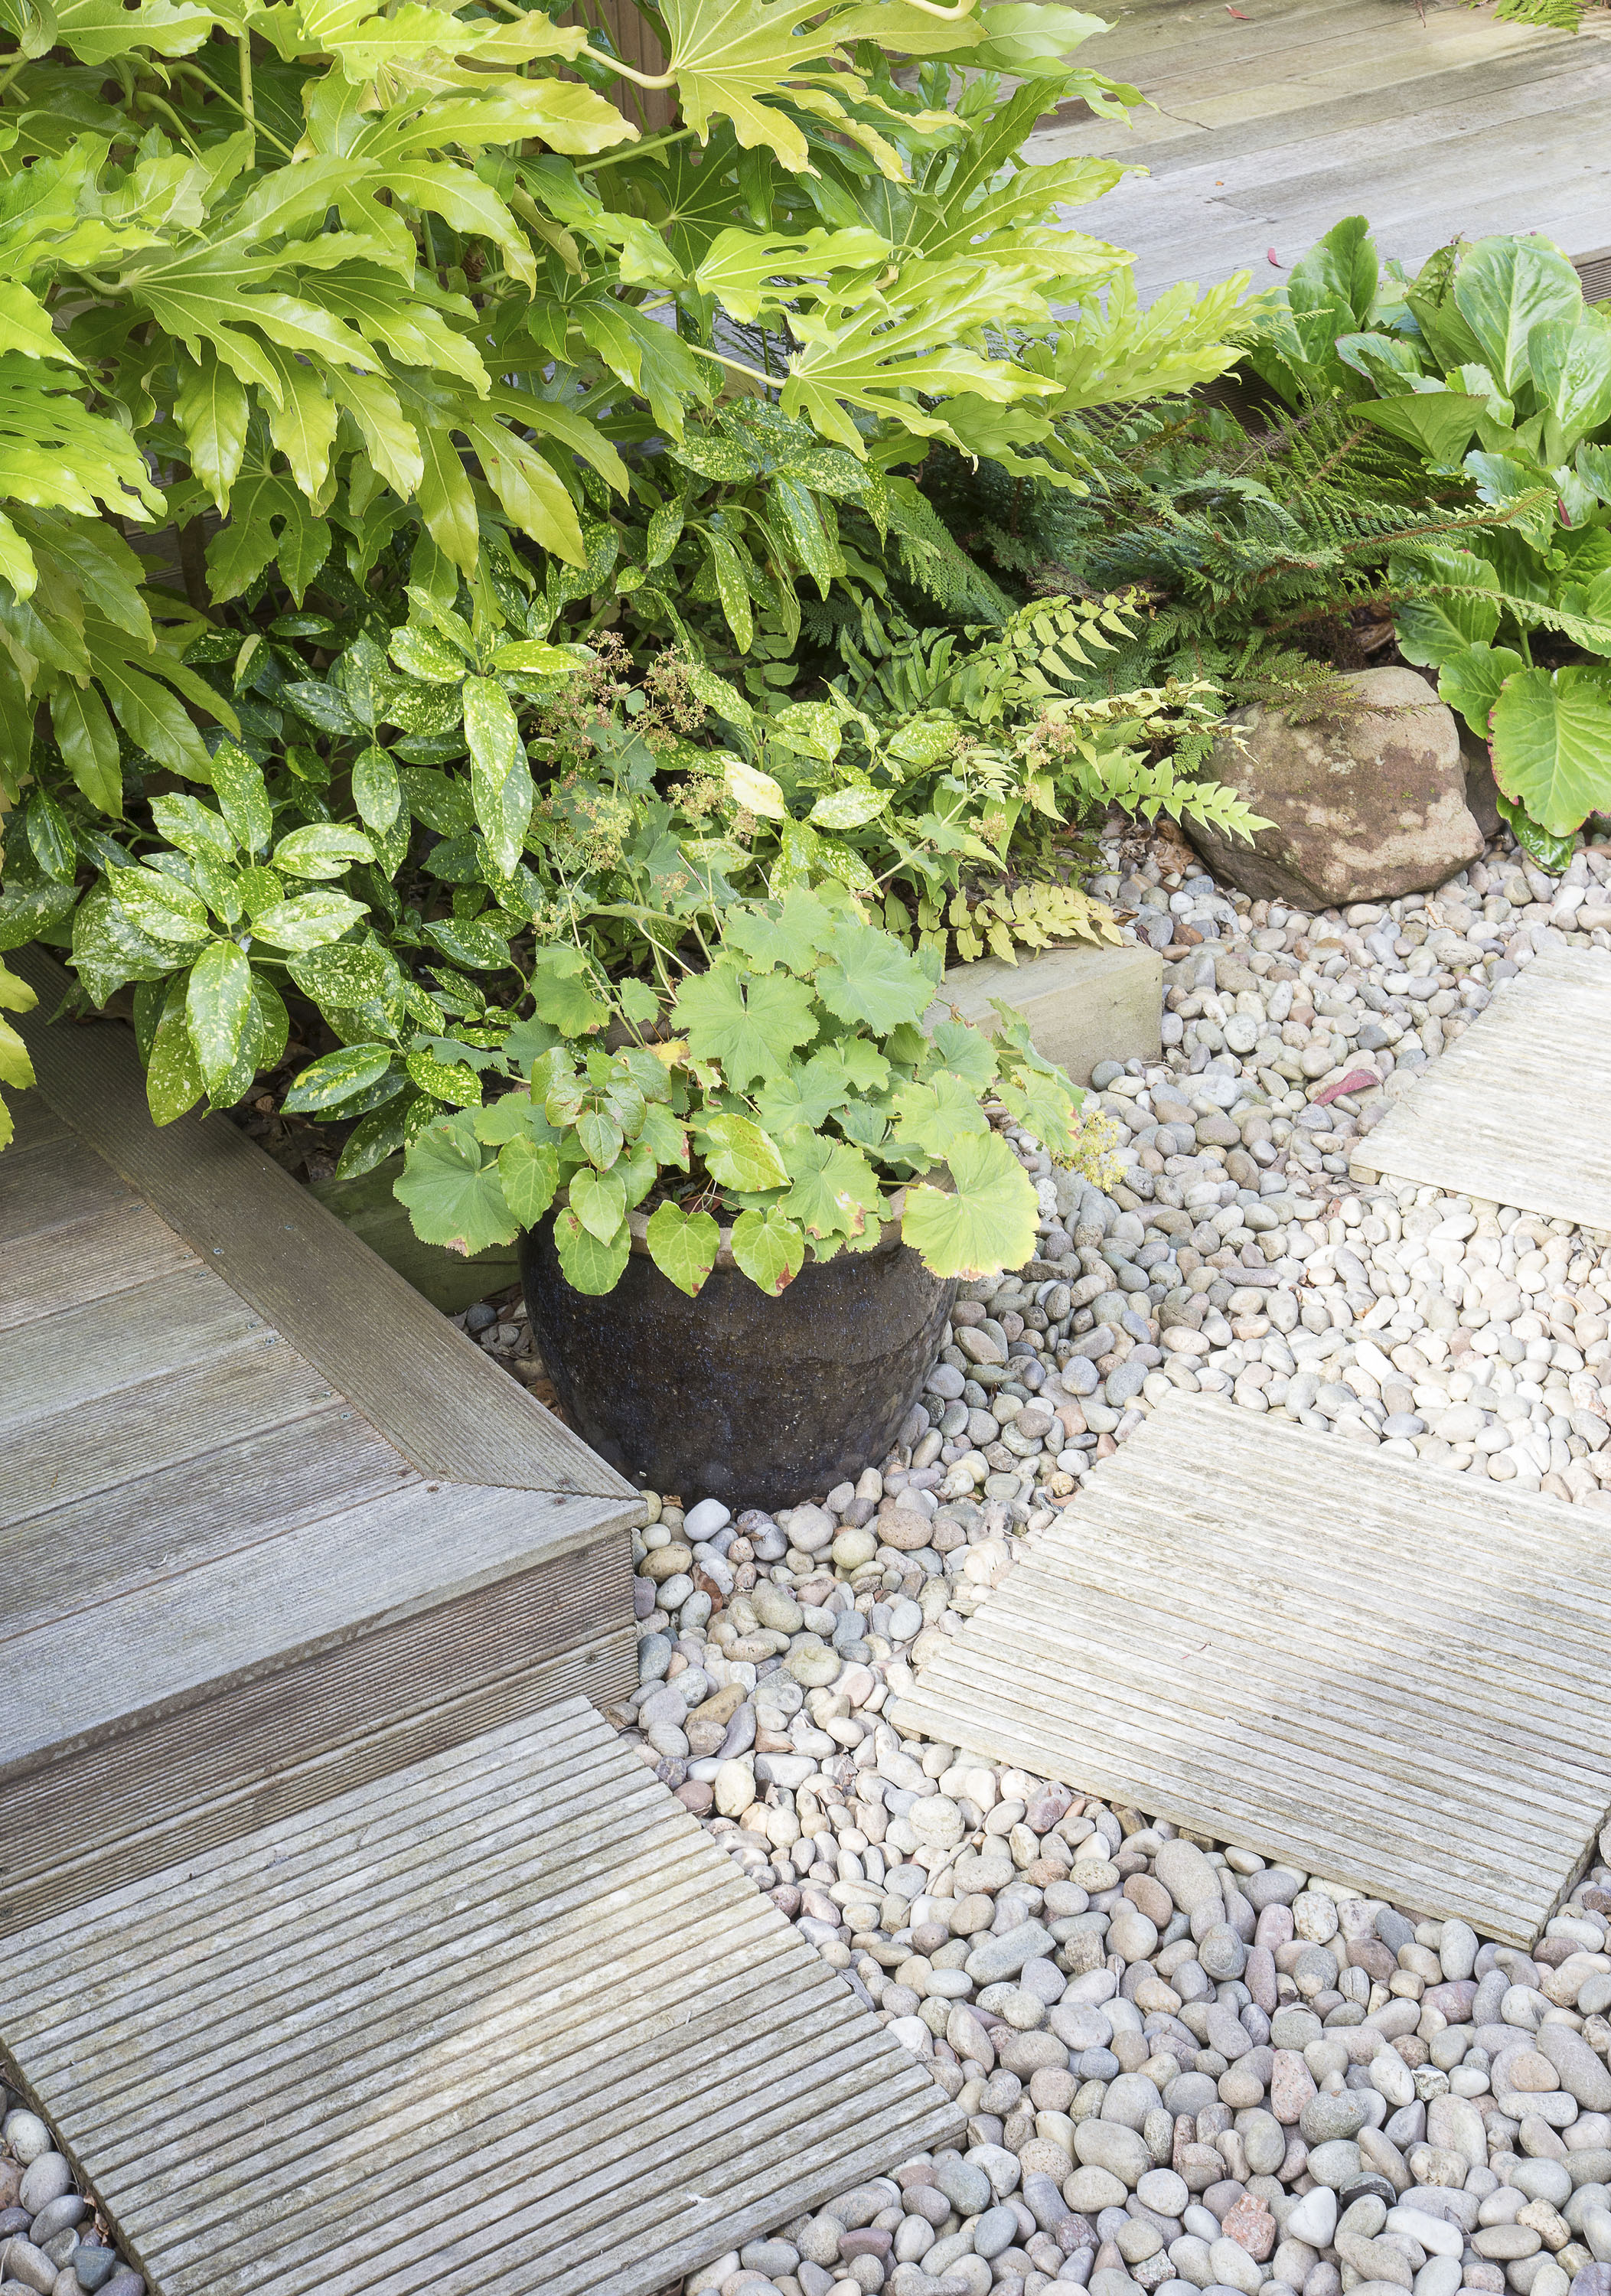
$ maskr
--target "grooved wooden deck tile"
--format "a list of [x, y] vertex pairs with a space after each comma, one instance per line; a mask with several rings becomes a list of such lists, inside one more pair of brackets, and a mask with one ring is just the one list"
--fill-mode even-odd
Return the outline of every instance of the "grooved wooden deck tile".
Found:
[[1539, 954], [1500, 991], [1467, 1032], [1421, 1073], [1405, 1096], [1350, 1153], [1354, 1177], [1385, 1175], [1476, 1196], [1611, 1233], [1611, 953], [1596, 948], [1565, 948]]
[[959, 2131], [957, 2109], [582, 1699], [574, 1697], [43, 1922], [8, 1939], [0, 2039], [158, 2296], [637, 2296]]
[[132, 1032], [120, 1023], [51, 1025], [69, 976], [37, 948], [15, 960], [40, 998], [21, 1023], [40, 1084], [19, 1098], [16, 1139], [0, 1167], [0, 1936], [543, 1706], [584, 1688], [601, 1700], [624, 1693], [637, 1676], [629, 1527], [643, 1511], [637, 1493], [220, 1114], [152, 1127]]
[[1027, 1768], [1436, 1917], [1458, 1916], [1500, 1940], [1529, 1943], [1574, 1878], [1611, 1802], [1611, 1711], [1604, 1699], [1604, 1622], [1611, 1599], [1611, 1549], [1603, 1516], [1436, 1471], [1204, 1399], [1172, 1396], [1091, 1479], [1073, 1513], [1044, 1530], [976, 1614], [929, 1660], [894, 1711], [900, 1726]]

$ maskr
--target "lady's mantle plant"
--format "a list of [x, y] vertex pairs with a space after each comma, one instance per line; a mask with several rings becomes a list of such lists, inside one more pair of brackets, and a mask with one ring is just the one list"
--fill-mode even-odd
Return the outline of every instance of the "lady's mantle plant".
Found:
[[578, 948], [548, 951], [536, 996], [547, 1019], [517, 1026], [481, 1074], [519, 1079], [519, 1087], [433, 1119], [411, 1143], [398, 1188], [423, 1239], [474, 1252], [555, 1213], [555, 1244], [566, 1279], [584, 1293], [611, 1291], [628, 1265], [633, 1211], [647, 1206], [646, 1247], [662, 1274], [693, 1297], [714, 1267], [726, 1221], [736, 1265], [767, 1292], [782, 1292], [807, 1259], [872, 1248], [890, 1217], [935, 1275], [966, 1276], [1023, 1264], [1033, 1251], [1039, 1209], [1034, 1189], [986, 1113], [992, 1103], [1064, 1154], [1074, 1152], [1074, 1088], [1032, 1048], [1024, 1025], [1003, 1007], [994, 1038], [955, 1017], [922, 1029], [941, 979], [937, 955], [910, 953], [865, 917], [845, 888], [830, 883], [728, 908], [707, 964], [686, 972], [668, 1000], [640, 980], [612, 993]]

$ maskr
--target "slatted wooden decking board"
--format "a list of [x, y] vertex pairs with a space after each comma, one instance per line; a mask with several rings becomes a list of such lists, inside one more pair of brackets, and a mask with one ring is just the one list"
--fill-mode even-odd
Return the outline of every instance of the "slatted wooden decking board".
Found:
[[637, 1495], [221, 1116], [152, 1128], [129, 1030], [119, 1024], [48, 1026], [68, 978], [47, 956], [13, 958], [41, 996], [23, 1024], [41, 1086], [15, 1098], [18, 1136], [0, 1163], [0, 1933], [575, 1691], [612, 1698], [636, 1679], [629, 1529]]
[[50, 2116], [156, 2296], [637, 2296], [958, 2132], [957, 2109], [588, 1704], [578, 1698], [498, 1729], [28, 1929], [7, 1942], [0, 2036], [37, 2106]]
[[1418, 1077], [1401, 1101], [1350, 1152], [1355, 1177], [1389, 1175], [1611, 1233], [1611, 952], [1584, 947], [1541, 952], [1499, 991], [1467, 1032]]
[[893, 1716], [901, 1727], [1004, 1760], [1435, 1917], [1459, 1916], [1498, 1940], [1528, 1944], [1577, 1874], [1611, 1803], [1611, 1710], [1604, 1698], [1605, 1620], [1611, 1607], [1611, 1553], [1603, 1516], [1377, 1455], [1374, 1449], [1178, 1394], [1093, 1474], [1074, 1512], [1042, 1531], [978, 1612], [926, 1663]]
[[1314, 241], [1342, 217], [1363, 212], [1372, 223], [1380, 255], [1416, 266], [1456, 234], [1543, 231], [1575, 259], [1602, 253], [1611, 242], [1611, 155], [1602, 128], [1611, 89], [1611, 29], [1594, 9], [1582, 35], [1496, 21], [1491, 7], [1471, 8], [1462, 0], [1118, 0], [1099, 11], [1112, 29], [1081, 46], [1080, 62], [1139, 87], [1149, 102], [1123, 126], [1084, 118], [1047, 122], [1031, 141], [1030, 158], [1044, 162], [1091, 154], [1141, 169], [1097, 201], [1065, 210], [1071, 222], [1131, 251], [1143, 303], [1182, 280], [1209, 284], [1246, 269], [1256, 290], [1279, 285]]

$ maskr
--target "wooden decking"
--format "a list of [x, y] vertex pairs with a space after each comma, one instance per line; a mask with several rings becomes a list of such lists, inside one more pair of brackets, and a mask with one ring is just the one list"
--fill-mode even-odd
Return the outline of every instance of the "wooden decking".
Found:
[[598, 1716], [573, 1699], [24, 1931], [6, 1943], [0, 2038], [78, 2161], [156, 2296], [639, 2296], [923, 2149], [961, 2139], [958, 2111]]
[[1611, 1238], [1611, 954], [1594, 948], [1563, 948], [1536, 955], [1522, 973], [1505, 984], [1467, 1032], [1416, 1078], [1403, 1100], [1352, 1152], [1351, 1169], [1356, 1177], [1393, 1176], [1566, 1220]]
[[1424, 1467], [1210, 1401], [1173, 1395], [1092, 1477], [1076, 1508], [1040, 1534], [984, 1605], [927, 1663], [893, 1715], [900, 1726], [1052, 1776], [1433, 1917], [1459, 1916], [1493, 1939], [1526, 1946], [1581, 1870], [1611, 1801], [1611, 1718], [1601, 1693], [1611, 1567], [1602, 1514]]
[[[1112, 29], [1081, 49], [1081, 61], [1138, 86], [1156, 109], [1133, 113], [1130, 128], [1087, 119], [1047, 125], [1032, 141], [1032, 157], [1043, 160], [1093, 152], [1147, 168], [1070, 219], [1133, 252], [1143, 302], [1183, 279], [1206, 285], [1246, 269], [1256, 289], [1272, 287], [1333, 222], [1356, 212], [1371, 219], [1380, 255], [1415, 266], [1455, 234], [1542, 231], [1576, 260], [1611, 254], [1611, 16], [1577, 35], [1493, 22], [1492, 11], [1450, 0], [1119, 0], [1101, 10]], [[1597, 275], [1590, 293], [1611, 292]]]
[[637, 1495], [221, 1117], [152, 1128], [129, 1031], [116, 1024], [47, 1027], [67, 976], [36, 953], [21, 960], [41, 1000], [25, 1027], [41, 1090], [17, 1097], [18, 1137], [0, 1168], [0, 1934], [571, 1693], [618, 1696], [635, 1678], [629, 1539]]

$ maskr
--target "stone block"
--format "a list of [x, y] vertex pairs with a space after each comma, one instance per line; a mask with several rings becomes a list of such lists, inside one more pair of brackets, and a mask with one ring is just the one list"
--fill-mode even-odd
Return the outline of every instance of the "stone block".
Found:
[[1015, 966], [992, 956], [955, 965], [944, 976], [941, 996], [924, 1018], [929, 1030], [953, 1011], [992, 1034], [999, 1023], [991, 1000], [1005, 1003], [1029, 1021], [1033, 1043], [1043, 1056], [1060, 1064], [1077, 1085], [1088, 1085], [1092, 1069], [1104, 1059], [1159, 1061], [1163, 961], [1159, 952], [1127, 942], [1117, 946], [1065, 947], [1025, 956]]

